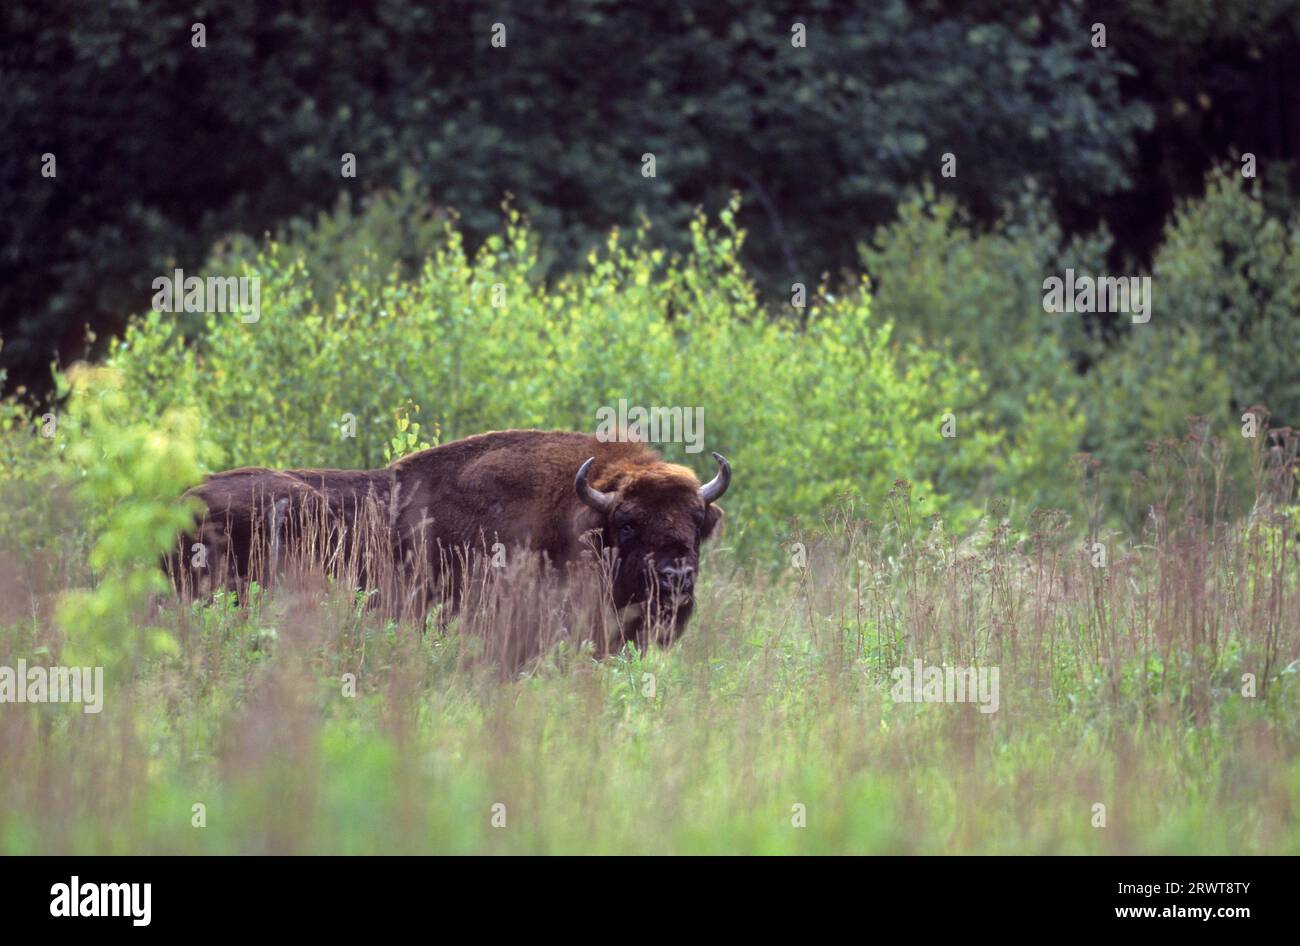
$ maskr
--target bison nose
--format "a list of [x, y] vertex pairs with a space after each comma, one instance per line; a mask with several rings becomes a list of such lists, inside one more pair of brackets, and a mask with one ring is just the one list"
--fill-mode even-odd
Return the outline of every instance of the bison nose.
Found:
[[671, 594], [688, 594], [693, 591], [695, 576], [695, 567], [687, 565], [681, 566], [671, 566], [659, 570], [658, 577], [658, 584], [663, 592]]

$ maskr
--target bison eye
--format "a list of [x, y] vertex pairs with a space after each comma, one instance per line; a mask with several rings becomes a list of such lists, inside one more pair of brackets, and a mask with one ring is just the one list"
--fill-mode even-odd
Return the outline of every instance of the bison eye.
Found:
[[635, 539], [637, 532], [635, 525], [631, 524], [624, 524], [618, 528], [618, 544], [623, 545], [628, 544]]

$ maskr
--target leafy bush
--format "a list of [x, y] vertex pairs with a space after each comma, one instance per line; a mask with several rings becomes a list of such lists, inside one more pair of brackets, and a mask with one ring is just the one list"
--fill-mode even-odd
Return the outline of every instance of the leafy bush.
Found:
[[[15, 461], [4, 481], [5, 516], [0, 522], [0, 547], [26, 564], [52, 550], [62, 559], [77, 558], [79, 568], [65, 569], [55, 582], [69, 587], [57, 602], [55, 622], [63, 633], [62, 659], [69, 663], [117, 667], [176, 649], [170, 632], [150, 625], [145, 616], [154, 596], [167, 588], [160, 564], [162, 554], [174, 547], [177, 532], [189, 524], [194, 510], [178, 501], [181, 492], [201, 475], [197, 460], [197, 417], [190, 411], [168, 409], [157, 417], [129, 419], [128, 398], [118, 375], [110, 369], [76, 366], [67, 374], [56, 377], [66, 406], [40, 436], [18, 420], [22, 416], [11, 400], [4, 405], [9, 418], [1, 439], [6, 457]], [[31, 590], [47, 583], [29, 568], [19, 583]], [[19, 498], [27, 502], [16, 514], [9, 509]]]
[[[691, 250], [679, 257], [652, 246], [646, 225], [628, 238], [615, 232], [583, 269], [548, 286], [540, 279], [537, 240], [516, 211], [508, 209], [504, 228], [470, 258], [459, 232], [448, 222], [417, 278], [408, 280], [381, 260], [345, 281], [333, 297], [318, 296], [312, 270], [315, 249], [274, 243], [241, 264], [243, 274], [261, 276], [262, 318], [253, 324], [226, 313], [178, 317], [152, 312], [136, 320], [111, 350], [109, 362], [121, 374], [136, 421], [173, 408], [193, 408], [202, 418], [207, 464], [379, 466], [391, 455], [394, 421], [418, 404], [422, 422], [444, 440], [511, 426], [596, 430], [598, 408], [619, 405], [703, 407], [706, 447], [728, 454], [738, 473], [737, 487], [727, 499], [731, 534], [748, 552], [760, 547], [772, 559], [790, 516], [816, 517], [842, 491], [878, 502], [896, 478], [907, 477], [932, 496], [932, 510], [968, 516], [984, 493], [1009, 488], [1056, 448], [1068, 459], [1071, 435], [1052, 436], [1058, 420], [1049, 410], [1011, 434], [982, 420], [987, 391], [976, 367], [951, 365], [940, 353], [893, 337], [891, 325], [875, 318], [865, 282], [840, 295], [823, 288], [812, 292], [806, 309], [774, 314], [763, 309], [738, 258], [744, 238], [731, 205], [712, 229], [699, 217], [690, 226]], [[710, 475], [712, 462], [685, 453], [683, 444], [666, 444], [665, 453]], [[951, 410], [958, 418], [957, 438], [940, 437], [941, 416]], [[369, 218], [363, 212], [353, 239], [367, 246]], [[954, 495], [977, 496], [964, 510], [953, 505]], [[346, 437], [350, 417], [356, 420], [356, 437]]]
[[[1046, 273], [1105, 270], [1106, 234], [1066, 240], [1041, 201], [1029, 197], [991, 228], [976, 227], [949, 198], [918, 192], [861, 252], [873, 289], [862, 278], [842, 292], [812, 286], [805, 308], [764, 308], [740, 259], [745, 238], [732, 203], [713, 227], [697, 216], [684, 255], [665, 251], [646, 223], [629, 236], [615, 231], [578, 271], [547, 284], [539, 237], [509, 205], [504, 227], [470, 255], [454, 218], [430, 213], [426, 194], [414, 183], [356, 206], [346, 201], [311, 227], [293, 226], [260, 247], [244, 239], [219, 246], [209, 270], [261, 278], [262, 319], [248, 325], [232, 314], [145, 314], [112, 346], [109, 364], [121, 374], [128, 422], [148, 425], [170, 408], [192, 409], [202, 420], [199, 459], [208, 470], [245, 464], [375, 467], [422, 445], [512, 426], [595, 430], [598, 409], [619, 405], [703, 407], [706, 448], [725, 452], [738, 467], [738, 489], [728, 498], [730, 542], [771, 561], [792, 518], [816, 518], [843, 492], [876, 504], [899, 477], [914, 481], [934, 511], [969, 521], [991, 497], [1082, 512], [1069, 458], [1082, 448], [1101, 460], [1103, 515], [1135, 517], [1143, 509], [1128, 489], [1129, 474], [1146, 468], [1146, 443], [1184, 434], [1188, 415], [1205, 415], [1229, 447], [1225, 467], [1247, 500], [1252, 452], [1231, 439], [1244, 406], [1263, 401], [1285, 422], [1298, 409], [1284, 343], [1296, 281], [1291, 232], [1225, 175], [1217, 174], [1203, 200], [1180, 208], [1155, 263], [1153, 322], [1121, 326], [1109, 347], [1092, 337], [1081, 317], [1044, 314], [1040, 290]], [[669, 443], [664, 452], [709, 476], [712, 462]], [[949, 412], [958, 436], [938, 435]]]
[[1265, 435], [1250, 443], [1241, 436], [1242, 414], [1259, 403], [1269, 408], [1274, 426], [1300, 423], [1300, 380], [1295, 369], [1297, 311], [1300, 307], [1300, 216], [1286, 220], [1268, 210], [1253, 187], [1246, 186], [1239, 175], [1220, 168], [1207, 177], [1205, 196], [1177, 208], [1152, 265], [1152, 314], [1150, 323], [1122, 325], [1110, 350], [1087, 378], [1089, 427], [1085, 445], [1114, 473], [1105, 492], [1109, 506], [1118, 508], [1127, 489], [1127, 474], [1145, 467], [1146, 444], [1184, 433], [1188, 416], [1204, 416], [1227, 447], [1224, 470], [1237, 485], [1225, 495], [1243, 511], [1252, 494], [1251, 457]]
[[111, 663], [176, 652], [176, 642], [167, 629], [141, 624], [142, 612], [154, 594], [168, 590], [159, 565], [161, 556], [174, 547], [176, 534], [190, 523], [194, 508], [178, 501], [179, 493], [199, 475], [197, 456], [197, 418], [191, 411], [165, 410], [159, 418], [146, 423], [122, 423], [128, 396], [121, 388], [120, 379], [107, 369], [81, 369], [70, 374], [69, 423], [71, 431], [66, 473], [75, 478], [75, 495], [81, 502], [94, 543], [88, 560], [97, 577], [93, 589], [69, 592], [59, 606], [58, 620], [69, 636], [69, 661]]
[[1045, 202], [1029, 193], [993, 227], [979, 228], [952, 198], [926, 188], [909, 196], [899, 207], [897, 221], [878, 229], [870, 243], [859, 247], [860, 258], [871, 276], [876, 309], [894, 324], [897, 335], [914, 343], [937, 348], [958, 364], [973, 366], [986, 380], [985, 395], [977, 404], [993, 426], [1016, 433], [1018, 447], [1006, 476], [996, 486], [1027, 506], [1073, 507], [1076, 491], [1070, 478], [1059, 474], [1083, 437], [1082, 384], [1076, 366], [1096, 357], [1099, 349], [1080, 315], [1055, 315], [1044, 313], [1041, 287], [1044, 275], [1072, 267], [1082, 271], [1100, 268], [1109, 242], [1105, 232], [1067, 242]]
[[1079, 314], [1046, 315], [1042, 305], [1042, 279], [1071, 267], [1081, 273], [1114, 273], [1107, 261], [1110, 240], [1104, 231], [1067, 241], [1045, 204], [1029, 195], [992, 228], [977, 228], [954, 201], [925, 189], [900, 205], [898, 221], [879, 229], [860, 254], [873, 279], [876, 307], [905, 337], [946, 351], [957, 363], [977, 366], [988, 382], [981, 406], [996, 425], [1018, 431], [1026, 415], [1050, 415], [1056, 422], [1040, 424], [1032, 457], [1016, 456], [1024, 472], [1011, 491], [1022, 503], [1080, 510], [1062, 458], [1071, 448], [1086, 451], [1101, 463], [1101, 513], [1114, 520], [1145, 515], [1145, 507], [1129, 489], [1131, 476], [1147, 468], [1147, 444], [1187, 433], [1189, 416], [1204, 417], [1224, 443], [1225, 498], [1243, 512], [1252, 497], [1252, 446], [1240, 436], [1241, 414], [1254, 404], [1268, 405], [1275, 426], [1300, 420], [1300, 383], [1294, 370], [1294, 336], [1300, 288], [1296, 217], [1287, 223], [1229, 170], [1210, 174], [1204, 196], [1178, 208], [1152, 266], [1152, 321], [1138, 325], [1120, 317], [1108, 325]]
[[1153, 265], [1157, 312], [1153, 317], [1191, 328], [1199, 335], [1203, 348], [1213, 351], [1226, 373], [1231, 398], [1221, 406], [1237, 413], [1254, 404], [1265, 403], [1280, 422], [1300, 427], [1300, 373], [1296, 369], [1298, 314], [1300, 310], [1300, 214], [1271, 213], [1259, 196], [1259, 189], [1225, 167], [1208, 175], [1204, 197], [1177, 207]]

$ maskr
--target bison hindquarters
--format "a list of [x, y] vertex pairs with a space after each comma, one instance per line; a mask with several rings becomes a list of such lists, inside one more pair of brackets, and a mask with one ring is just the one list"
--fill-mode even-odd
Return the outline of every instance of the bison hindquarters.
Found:
[[364, 588], [383, 570], [382, 563], [392, 558], [384, 507], [379, 499], [366, 495], [340, 495], [310, 484], [293, 472], [251, 468], [217, 474], [185, 494], [200, 501], [205, 509], [198, 517], [193, 531], [182, 536], [167, 564], [170, 579], [182, 597], [208, 597], [218, 590], [229, 590], [244, 598], [252, 581], [267, 587], [289, 573], [303, 576], [320, 573]]

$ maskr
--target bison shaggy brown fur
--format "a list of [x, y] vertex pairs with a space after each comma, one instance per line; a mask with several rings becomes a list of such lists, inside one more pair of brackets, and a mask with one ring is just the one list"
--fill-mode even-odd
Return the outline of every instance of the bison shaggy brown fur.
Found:
[[[371, 471], [239, 469], [215, 475], [188, 493], [204, 506], [194, 534], [181, 540], [206, 549], [212, 586], [271, 580], [286, 560], [311, 545], [316, 556], [358, 562], [363, 582], [376, 557], [389, 555], [406, 585], [381, 589], [381, 594], [422, 598], [424, 608], [438, 596], [454, 605], [467, 569], [482, 556], [527, 554], [564, 576], [578, 562], [601, 563], [608, 581], [608, 600], [619, 613], [622, 639], [668, 644], [682, 632], [693, 610], [701, 543], [717, 533], [723, 514], [716, 502], [730, 484], [730, 465], [717, 453], [718, 475], [704, 486], [689, 468], [667, 462], [642, 442], [605, 442], [589, 435], [560, 431], [508, 430], [473, 436], [406, 456], [384, 469]], [[383, 548], [369, 547], [378, 534]]]

